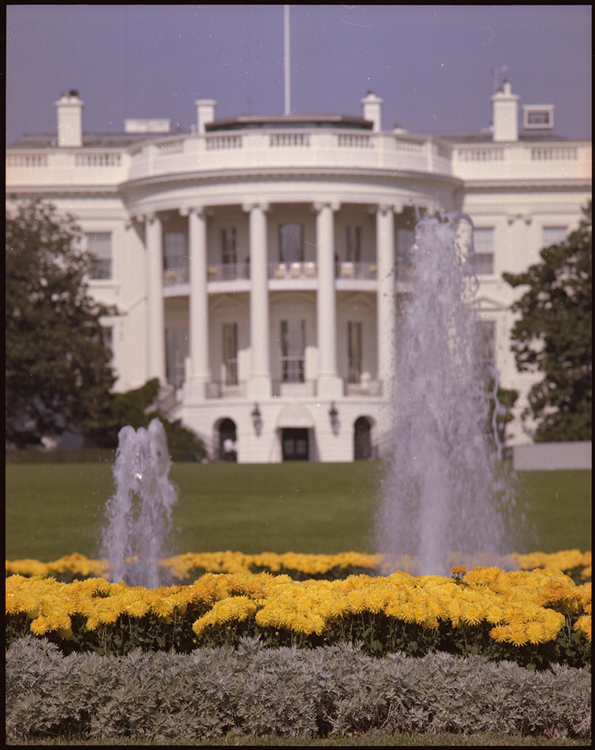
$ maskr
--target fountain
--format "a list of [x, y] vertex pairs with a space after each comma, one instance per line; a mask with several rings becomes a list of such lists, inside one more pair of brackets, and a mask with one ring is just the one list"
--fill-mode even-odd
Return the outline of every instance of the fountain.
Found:
[[382, 487], [383, 500], [376, 520], [377, 549], [396, 565], [413, 573], [449, 575], [451, 566], [471, 561], [477, 564], [503, 564], [503, 555], [515, 547], [506, 518], [514, 502], [511, 484], [503, 472], [498, 436], [489, 434], [489, 399], [478, 353], [477, 316], [473, 300], [478, 284], [471, 265], [473, 224], [467, 216], [453, 213], [442, 217], [424, 217], [417, 221], [415, 243], [411, 251], [411, 291], [405, 300], [396, 335], [390, 465]]
[[113, 472], [116, 485], [116, 493], [106, 503], [107, 525], [103, 532], [103, 555], [107, 560], [110, 567], [110, 580], [117, 582], [123, 580], [129, 585], [137, 585], [154, 588], [164, 584], [163, 575], [159, 565], [159, 559], [164, 556], [164, 546], [170, 529], [172, 509], [177, 499], [176, 490], [168, 478], [171, 462], [169, 456], [165, 430], [159, 419], [154, 418], [146, 429], [141, 427], [136, 432], [132, 426], [123, 426], [118, 435], [119, 443]]

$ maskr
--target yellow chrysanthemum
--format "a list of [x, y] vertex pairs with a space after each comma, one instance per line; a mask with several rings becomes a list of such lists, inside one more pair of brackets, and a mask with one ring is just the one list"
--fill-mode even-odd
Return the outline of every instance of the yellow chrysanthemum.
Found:
[[543, 643], [550, 640], [548, 630], [544, 624], [544, 623], [537, 621], [533, 621], [525, 624], [525, 632], [530, 643], [536, 644]]
[[492, 639], [498, 642], [506, 642], [508, 635], [508, 631], [506, 625], [497, 625], [491, 629], [489, 634]]
[[477, 626], [484, 620], [484, 613], [482, 607], [477, 604], [470, 604], [463, 608], [461, 619], [466, 625]]
[[174, 607], [174, 602], [168, 597], [156, 597], [150, 604], [150, 611], [162, 619], [168, 617], [172, 614]]
[[40, 615], [31, 622], [30, 629], [33, 634], [38, 635], [43, 635], [51, 630], [50, 621], [46, 616]]
[[100, 624], [112, 624], [116, 622], [120, 613], [112, 606], [103, 606], [98, 609], [96, 616]]
[[507, 629], [507, 641], [516, 647], [524, 646], [528, 640], [528, 638], [524, 624], [518, 623], [511, 623]]
[[581, 615], [577, 620], [574, 625], [574, 631], [584, 634], [588, 641], [591, 642], [591, 636], [592, 620], [590, 616], [586, 615]]
[[145, 601], [141, 599], [138, 599], [127, 604], [124, 609], [125, 613], [132, 617], [139, 618], [144, 617], [149, 610], [149, 604]]

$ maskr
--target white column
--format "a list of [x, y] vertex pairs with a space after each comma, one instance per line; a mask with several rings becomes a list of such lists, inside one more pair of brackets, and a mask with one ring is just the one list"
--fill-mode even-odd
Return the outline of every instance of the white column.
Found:
[[316, 228], [317, 262], [318, 268], [317, 321], [318, 355], [319, 365], [317, 395], [321, 397], [337, 397], [343, 395], [343, 380], [338, 376], [337, 361], [337, 319], [335, 281], [334, 212], [339, 209], [339, 204], [317, 203], [313, 207], [317, 211]]
[[163, 281], [162, 224], [156, 214], [149, 214], [145, 219], [145, 238], [147, 257], [147, 325], [148, 377], [151, 379], [156, 377], [164, 384], [166, 379], [165, 356], [165, 343]]
[[207, 250], [206, 213], [203, 207], [194, 207], [187, 209], [181, 209], [180, 214], [188, 216], [189, 251], [190, 259], [189, 341], [190, 364], [184, 387], [184, 400], [204, 400], [207, 396], [207, 385], [210, 381], [209, 352], [209, 327], [207, 281]]
[[396, 304], [395, 291], [395, 257], [394, 234], [394, 207], [387, 205], [378, 205], [376, 213], [376, 237], [378, 285], [377, 297], [378, 363], [378, 380], [382, 382], [384, 396], [388, 396], [393, 377], [395, 349]]
[[266, 212], [269, 204], [250, 204], [243, 206], [243, 210], [249, 212], [250, 276], [251, 285], [250, 304], [251, 368], [250, 377], [247, 384], [247, 397], [251, 399], [270, 398], [272, 394], [270, 364], [270, 342], [269, 319], [267, 228]]

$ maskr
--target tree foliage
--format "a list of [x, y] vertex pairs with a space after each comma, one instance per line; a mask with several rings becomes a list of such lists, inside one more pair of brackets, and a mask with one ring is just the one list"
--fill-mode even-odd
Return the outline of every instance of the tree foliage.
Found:
[[72, 216], [61, 216], [52, 204], [35, 199], [15, 202], [6, 213], [6, 440], [18, 448], [38, 446], [45, 435], [61, 435], [67, 429], [78, 428], [84, 432], [103, 419], [109, 408], [110, 392], [115, 379], [110, 363], [112, 354], [104, 345], [100, 317], [116, 312], [90, 297], [87, 281], [92, 258], [82, 248], [81, 231]]
[[168, 443], [169, 453], [173, 461], [199, 461], [206, 457], [207, 452], [203, 442], [197, 435], [176, 421], [172, 422], [158, 410], [156, 403], [160, 388], [158, 378], [153, 378], [140, 387], [123, 393], [114, 393], [111, 398], [108, 412], [103, 422], [96, 427], [88, 436], [94, 444], [106, 448], [116, 448], [118, 444], [118, 433], [122, 427], [129, 425], [136, 430], [142, 427], [146, 428], [155, 416], [163, 423]]
[[519, 371], [542, 372], [544, 377], [531, 388], [523, 418], [532, 417], [538, 421], [534, 440], [543, 442], [591, 440], [592, 368], [592, 208], [589, 202], [579, 226], [564, 242], [544, 248], [540, 253], [541, 261], [519, 274], [504, 273], [504, 279], [513, 287], [529, 287], [510, 309], [520, 315], [512, 330], [513, 351]]

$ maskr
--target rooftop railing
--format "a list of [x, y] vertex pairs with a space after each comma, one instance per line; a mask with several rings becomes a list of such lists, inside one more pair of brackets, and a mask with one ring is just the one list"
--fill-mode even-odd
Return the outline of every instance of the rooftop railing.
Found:
[[253, 170], [255, 166], [263, 169], [342, 168], [353, 171], [361, 170], [410, 171], [471, 179], [545, 178], [549, 176], [579, 179], [591, 178], [591, 146], [587, 143], [538, 144], [519, 141], [511, 144], [487, 143], [453, 145], [444, 140], [401, 133], [374, 133], [357, 131], [324, 129], [274, 131], [264, 129], [243, 132], [177, 135], [141, 142], [127, 148], [92, 148], [72, 149], [61, 148], [33, 149], [9, 148], [7, 152], [7, 188], [24, 184], [88, 184], [90, 169], [99, 184], [118, 184], [129, 180], [150, 178], [170, 174], [221, 170], [227, 172]]

